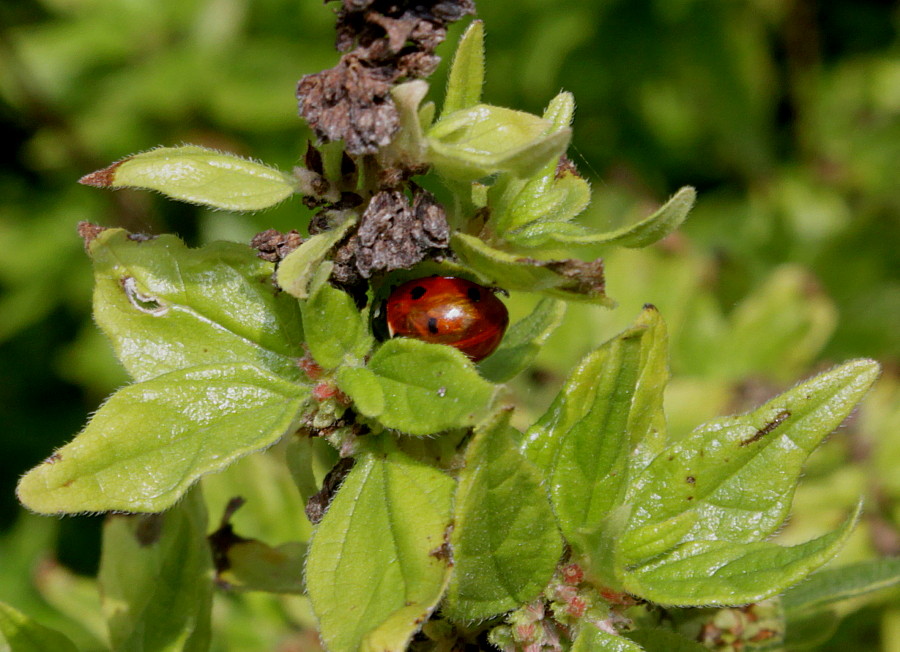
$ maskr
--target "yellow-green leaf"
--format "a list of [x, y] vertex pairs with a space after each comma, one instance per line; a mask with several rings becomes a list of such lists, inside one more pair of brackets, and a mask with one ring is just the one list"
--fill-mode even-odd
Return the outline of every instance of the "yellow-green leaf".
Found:
[[120, 389], [104, 404], [78, 436], [25, 475], [19, 482], [17, 494], [26, 507], [47, 514], [106, 511], [157, 512], [172, 506], [201, 475], [220, 470], [245, 454], [267, 447], [298, 426], [300, 411], [308, 395], [308, 389], [247, 364], [207, 365], [173, 372]]
[[121, 188], [126, 187], [156, 190], [174, 199], [234, 211], [251, 211], [265, 209], [282, 201], [295, 192], [296, 186], [293, 178], [275, 169], [257, 162], [203, 147], [189, 145], [178, 147], [161, 147], [128, 157], [108, 167], [85, 176], [79, 181], [84, 184], [104, 188]]
[[373, 451], [360, 457], [336, 495], [313, 537], [306, 568], [306, 585], [319, 623], [321, 636], [330, 652], [356, 652], [360, 649], [401, 652], [443, 595], [450, 568], [448, 556], [442, 552], [446, 530], [451, 521], [451, 496], [456, 483], [436, 469], [395, 451]]

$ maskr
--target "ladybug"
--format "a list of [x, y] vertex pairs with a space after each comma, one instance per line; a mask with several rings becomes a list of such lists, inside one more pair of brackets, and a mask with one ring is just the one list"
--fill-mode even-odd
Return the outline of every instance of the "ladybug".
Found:
[[454, 346], [476, 363], [488, 356], [498, 347], [508, 325], [509, 319], [506, 307], [490, 289], [462, 278], [443, 276], [433, 276], [406, 282], [394, 289], [387, 300], [386, 317], [388, 331], [391, 337], [399, 336], [415, 338], [428, 342]]

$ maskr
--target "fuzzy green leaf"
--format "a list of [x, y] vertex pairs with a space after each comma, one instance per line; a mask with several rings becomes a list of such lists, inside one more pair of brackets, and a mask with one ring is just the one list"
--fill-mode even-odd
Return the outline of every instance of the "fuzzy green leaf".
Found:
[[647, 466], [666, 446], [667, 428], [663, 402], [665, 391], [669, 378], [668, 334], [666, 326], [657, 308], [647, 303], [634, 326], [647, 328], [642, 337], [638, 379], [630, 408], [627, 428], [633, 449], [630, 462], [632, 473]]
[[625, 637], [614, 635], [598, 629], [591, 624], [585, 623], [573, 643], [570, 652], [643, 652], [644, 648]]
[[157, 512], [172, 506], [201, 475], [223, 469], [240, 456], [269, 446], [298, 425], [300, 410], [308, 395], [308, 389], [248, 364], [206, 365], [174, 372], [120, 389], [105, 403], [77, 437], [23, 477], [17, 490], [20, 500], [31, 510], [43, 513], [67, 513], [97, 511]]
[[553, 411], [528, 432], [529, 447], [540, 445], [536, 439], [547, 432], [555, 441], [542, 449], [552, 446], [554, 453], [544, 469], [560, 526], [569, 541], [574, 544], [582, 530], [595, 528], [615, 505], [621, 502], [627, 479], [628, 454], [631, 449], [627, 427], [630, 409], [639, 373], [640, 350], [644, 329], [631, 329], [605, 344], [579, 366], [576, 376], [589, 378], [589, 384], [572, 390], [585, 398], [583, 402], [564, 400], [562, 412]]
[[386, 342], [373, 354], [366, 368], [342, 367], [338, 373], [338, 383], [341, 389], [352, 398], [356, 407], [364, 416], [373, 418], [386, 427], [396, 429], [412, 435], [425, 435], [452, 428], [474, 425], [484, 414], [494, 396], [495, 386], [479, 376], [474, 366], [466, 356], [454, 348], [406, 338], [396, 338]]
[[789, 619], [816, 611], [821, 611], [838, 602], [879, 590], [897, 586], [900, 582], [900, 558], [870, 560], [821, 571], [817, 573], [804, 582], [788, 590], [782, 597], [782, 605]]
[[470, 181], [498, 172], [508, 172], [518, 177], [530, 177], [539, 171], [548, 161], [555, 160], [565, 151], [571, 137], [570, 128], [551, 130], [551, 124], [535, 115], [495, 106], [479, 104], [474, 106], [445, 115], [431, 126], [426, 134], [429, 161], [439, 173], [452, 179]]
[[695, 540], [684, 543], [643, 565], [622, 572], [623, 585], [629, 593], [660, 604], [691, 606], [701, 606], [713, 604], [736, 605], [759, 601], [777, 594], [795, 584], [834, 557], [847, 541], [858, 519], [861, 509], [861, 503], [852, 515], [835, 531], [802, 544], [786, 547], [769, 542], [737, 543], [721, 540]]
[[[550, 101], [542, 116], [542, 118], [551, 124], [554, 129], [570, 127], [573, 121], [575, 108], [575, 99], [573, 94], [569, 92], [561, 92]], [[556, 162], [551, 161], [547, 169], [555, 169]]]
[[341, 390], [352, 399], [356, 410], [362, 415], [372, 418], [380, 417], [385, 411], [386, 405], [385, 390], [377, 374], [365, 367], [343, 367], [338, 370], [338, 383]]
[[602, 261], [587, 262], [570, 260], [546, 261], [524, 258], [493, 248], [478, 238], [457, 231], [451, 238], [451, 247], [464, 264], [474, 270], [490, 284], [494, 284], [513, 291], [537, 292], [554, 298], [594, 303], [609, 307], [615, 303], [606, 296]]
[[509, 424], [510, 412], [504, 412], [476, 432], [475, 438], [468, 446], [464, 470], [460, 474], [455, 501], [454, 529], [451, 538], [454, 566], [443, 613], [453, 619], [465, 622], [487, 618], [512, 609], [534, 598], [548, 583], [562, 554], [562, 540], [557, 529], [546, 491], [541, 483], [539, 473], [519, 452]]
[[356, 222], [354, 218], [348, 216], [343, 222], [327, 231], [312, 236], [296, 249], [286, 256], [278, 265], [276, 276], [276, 280], [280, 288], [289, 294], [299, 299], [307, 299], [309, 295], [309, 285], [328, 254]]
[[99, 575], [104, 614], [107, 618], [113, 650], [172, 650], [199, 651], [208, 649], [210, 641], [210, 616], [213, 590], [211, 553], [206, 537], [206, 513], [200, 492], [195, 490], [177, 505], [163, 514], [135, 515], [110, 515], [104, 525], [102, 553]]
[[556, 228], [556, 225], [536, 223], [531, 229], [525, 228], [517, 236], [528, 242], [542, 243], [551, 241], [568, 245], [598, 245], [621, 246], [629, 248], [642, 248], [654, 243], [676, 230], [686, 219], [696, 200], [696, 192], [694, 188], [685, 185], [661, 207], [651, 215], [638, 223], [615, 231], [597, 234], [589, 233], [574, 225], [565, 225], [566, 228]]
[[440, 553], [451, 518], [451, 500], [455, 482], [439, 471], [396, 451], [384, 453], [374, 452], [361, 456], [342, 485], [314, 534], [306, 567], [306, 582], [323, 641], [331, 652], [355, 652], [361, 649], [401, 651], [443, 595], [449, 571], [448, 559]]
[[879, 374], [878, 363], [856, 359], [797, 386], [750, 413], [716, 420], [699, 428], [658, 455], [636, 481], [636, 489], [628, 499], [637, 506], [621, 545], [627, 563], [643, 562], [672, 547], [678, 541], [725, 540], [739, 542], [761, 541], [777, 531], [787, 516], [794, 490], [806, 458], [845, 418], [868, 390]]
[[612, 510], [623, 502], [629, 479], [629, 465], [635, 450], [654, 451], [660, 446], [660, 430], [663, 426], [661, 399], [666, 379], [664, 326], [655, 308], [648, 307], [634, 326], [603, 345], [579, 364], [550, 408], [527, 432], [524, 447], [525, 455], [541, 469], [551, 490], [551, 495], [560, 526], [570, 543], [584, 553], [589, 546], [582, 538], [582, 533], [596, 529]]
[[360, 312], [353, 299], [349, 294], [332, 286], [327, 282], [330, 272], [330, 264], [320, 268], [311, 286], [309, 298], [301, 304], [304, 330], [306, 334], [306, 343], [314, 359], [325, 369], [333, 369], [342, 364], [357, 364], [372, 347], [373, 340], [369, 332], [368, 321], [365, 314]]
[[0, 603], [0, 648], [12, 652], [77, 652], [75, 645], [62, 633], [39, 624], [18, 610], [4, 603]]
[[485, 70], [484, 51], [484, 30], [483, 21], [475, 20], [468, 27], [459, 42], [450, 68], [442, 114], [447, 115], [459, 110], [463, 110], [480, 103]]
[[402, 167], [410, 168], [427, 164], [426, 156], [427, 148], [424, 129], [430, 126], [434, 111], [433, 103], [421, 104], [428, 92], [429, 86], [425, 81], [416, 79], [393, 86], [390, 93], [399, 116], [399, 128], [392, 138], [390, 143], [379, 150], [376, 156], [382, 168]]
[[542, 299], [529, 315], [513, 324], [509, 329], [497, 350], [478, 365], [480, 373], [487, 379], [497, 383], [506, 382], [526, 369], [536, 357], [546, 340], [561, 323], [565, 314], [566, 306], [564, 302], [551, 299]]
[[229, 362], [254, 364], [288, 379], [297, 379], [301, 376], [295, 360], [303, 355], [300, 313], [296, 300], [278, 291], [271, 282], [272, 265], [258, 258], [251, 248], [234, 243], [219, 242], [197, 249], [189, 249], [176, 237], [168, 235], [146, 240], [120, 229], [106, 229], [88, 245], [95, 264], [94, 315], [98, 324], [111, 341], [119, 359], [135, 380], [145, 380], [161, 374], [194, 366]]
[[161, 147], [128, 157], [106, 168], [87, 175], [79, 181], [84, 184], [104, 188], [139, 188], [159, 191], [172, 199], [233, 211], [253, 211], [268, 208], [281, 202], [295, 192], [296, 184], [292, 177], [268, 166], [233, 155], [202, 147], [189, 145], [178, 147]]
[[[489, 227], [502, 238], [521, 246], [536, 246], [551, 238], [531, 235], [533, 229], [570, 229], [568, 222], [586, 208], [591, 198], [590, 185], [578, 174], [571, 162], [561, 166], [562, 158], [556, 158], [548, 161], [536, 175], [527, 180], [517, 179], [508, 175], [497, 180], [488, 193], [488, 204], [490, 208]], [[543, 117], [550, 125], [548, 133], [569, 127], [574, 113], [574, 99], [571, 93], [561, 93], [549, 103]], [[579, 232], [587, 232], [583, 227], [576, 227]]]
[[[520, 247], [538, 247], [557, 242], [568, 242], [574, 234], [576, 239], [592, 235], [583, 227], [568, 222], [581, 213], [589, 205], [591, 198], [590, 185], [574, 171], [567, 169], [560, 171], [560, 176], [554, 176], [547, 181], [546, 188], [532, 188], [530, 183], [517, 198], [506, 217], [509, 221], [498, 232], [502, 238]], [[542, 179], [533, 181], [534, 186], [540, 186]]]

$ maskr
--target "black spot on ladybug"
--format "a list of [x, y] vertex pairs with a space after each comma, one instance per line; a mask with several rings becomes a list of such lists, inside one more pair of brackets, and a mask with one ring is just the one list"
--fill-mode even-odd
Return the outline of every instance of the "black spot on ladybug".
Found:
[[439, 332], [438, 328], [437, 319], [434, 317], [429, 317], [427, 324], [427, 328], [430, 334], [436, 334]]
[[481, 293], [479, 288], [475, 287], [470, 287], [467, 291], [467, 297], [474, 302], [479, 302], [481, 299]]
[[415, 287], [411, 290], [410, 295], [413, 300], [417, 300], [421, 298], [426, 294], [427, 290], [423, 287], [419, 285]]

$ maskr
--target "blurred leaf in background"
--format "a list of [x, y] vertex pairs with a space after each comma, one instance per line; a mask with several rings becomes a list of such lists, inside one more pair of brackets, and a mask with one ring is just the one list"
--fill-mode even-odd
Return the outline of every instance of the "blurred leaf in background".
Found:
[[[580, 356], [628, 325], [644, 303], [657, 304], [670, 329], [673, 378], [665, 402], [673, 438], [710, 418], [756, 405], [800, 378], [849, 357], [876, 357], [887, 370], [858, 415], [814, 457], [784, 541], [804, 540], [808, 531], [834, 526], [861, 491], [870, 497], [866, 520], [836, 564], [900, 553], [900, 437], [900, 255], [900, 39], [900, 8], [877, 0], [560, 0], [483, 0], [477, 7], [487, 29], [485, 102], [540, 114], [548, 96], [570, 90], [577, 101], [570, 155], [593, 186], [593, 202], [581, 220], [603, 232], [636, 223], [681, 185], [697, 186], [700, 201], [682, 230], [644, 251], [577, 247], [559, 256], [604, 257], [615, 310], [573, 305], [539, 354], [535, 368], [512, 382], [524, 427], [546, 406]], [[275, 0], [17, 0], [0, 4], [0, 129], [4, 144], [0, 183], [0, 410], [4, 456], [0, 472], [0, 598], [87, 650], [100, 649], [105, 633], [96, 621], [95, 597], [72, 602], [63, 596], [91, 595], [98, 557], [99, 518], [39, 519], [21, 514], [12, 495], [16, 478], [80, 429], [85, 415], [126, 378], [90, 317], [91, 267], [74, 227], [82, 220], [156, 234], [172, 231], [193, 245], [217, 239], [245, 242], [264, 228], [303, 230], [311, 213], [296, 199], [250, 217], [165, 201], [152, 193], [126, 190], [103, 194], [76, 184], [77, 178], [134, 152], [191, 142], [289, 169], [301, 159], [310, 133], [296, 116], [295, 85], [300, 76], [334, 65], [333, 15], [318, 2]], [[310, 607], [301, 596], [219, 595], [212, 625], [233, 650], [273, 649], [278, 643], [312, 644]], [[900, 649], [900, 602], [896, 593], [853, 604], [828, 649], [874, 649], [880, 635], [886, 651]], [[309, 535], [305, 523], [289, 532], [276, 509], [244, 490], [258, 508], [246, 507], [234, 519], [241, 532], [273, 546]], [[248, 460], [206, 483], [215, 521], [233, 487], [290, 483]], [[513, 322], [531, 312], [533, 300], [512, 294]], [[446, 62], [464, 25], [456, 25], [440, 51]], [[303, 519], [294, 497], [274, 501]], [[446, 66], [431, 85], [437, 100]]]

